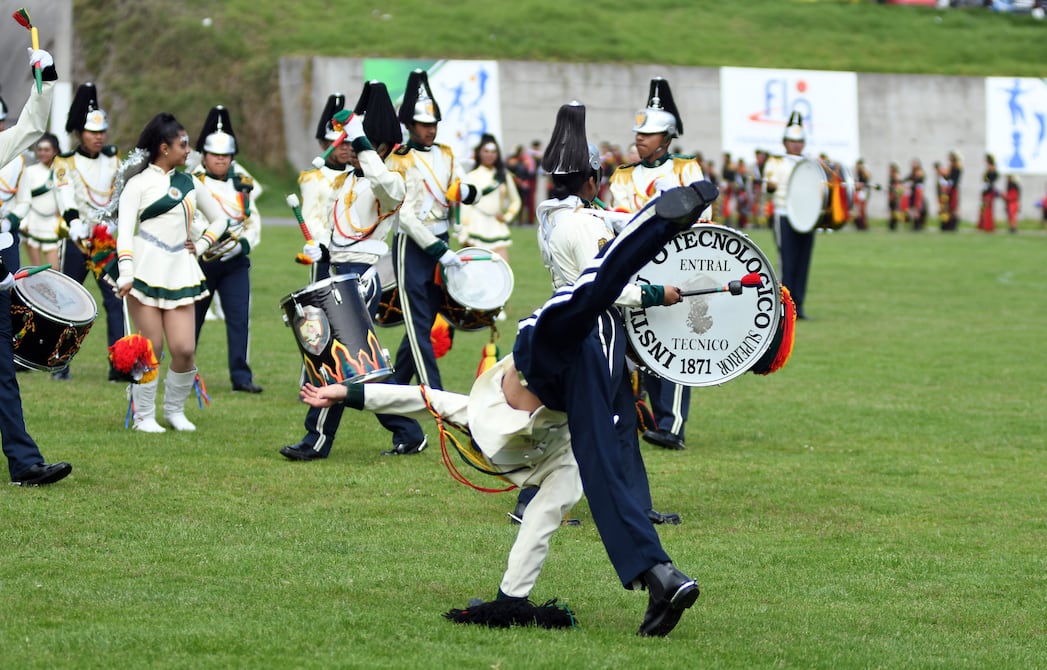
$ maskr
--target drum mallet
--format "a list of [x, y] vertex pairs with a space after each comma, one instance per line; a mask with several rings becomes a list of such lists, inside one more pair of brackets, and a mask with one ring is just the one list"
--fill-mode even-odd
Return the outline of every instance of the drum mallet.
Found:
[[14, 273], [14, 279], [19, 280], [36, 274], [43, 271], [52, 268], [51, 264], [45, 264], [43, 265], [37, 266], [30, 268], [24, 268]]
[[730, 280], [726, 286], [724, 286], [678, 292], [680, 297], [686, 297], [725, 292], [729, 292], [733, 295], [742, 295], [744, 287], [763, 287], [763, 281], [757, 273], [749, 273], [740, 280]]
[[[28, 11], [23, 7], [11, 15], [17, 22], [24, 27], [31, 31], [32, 49], [37, 52], [40, 48], [38, 31], [36, 27], [32, 25]], [[42, 72], [40, 64], [36, 63], [34, 66], [34, 74], [38, 93], [42, 92]]]
[[[304, 236], [307, 243], [315, 243], [302, 214], [299, 197], [293, 193], [286, 196], [286, 203], [291, 209]], [[296, 262], [305, 265], [309, 265], [313, 262], [309, 257], [302, 253], [298, 253], [295, 258]]]
[[352, 118], [353, 114], [348, 110], [343, 109], [336, 113], [332, 117], [332, 125], [334, 129], [340, 131], [339, 135], [325, 151], [322, 155], [317, 157], [312, 160], [312, 165], [318, 169], [322, 167], [332, 152], [347, 139], [347, 135], [344, 129], [344, 125]]

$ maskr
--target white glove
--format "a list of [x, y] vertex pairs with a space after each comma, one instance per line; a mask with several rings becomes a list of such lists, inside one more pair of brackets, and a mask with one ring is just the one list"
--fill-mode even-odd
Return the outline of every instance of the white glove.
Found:
[[0, 221], [0, 233], [6, 233], [10, 232], [11, 228], [11, 222], [7, 217], [3, 217]]
[[12, 273], [8, 272], [6, 276], [0, 282], [0, 290], [4, 291], [8, 291], [15, 286], [15, 279]]
[[54, 65], [54, 60], [51, 54], [45, 50], [38, 50], [34, 51], [31, 47], [27, 47], [30, 59], [30, 67], [35, 67], [38, 63], [42, 69]]
[[210, 247], [210, 244], [201, 239], [201, 240], [192, 242], [194, 255], [198, 257], [202, 256]]
[[350, 142], [365, 135], [363, 124], [363, 119], [362, 115], [355, 115], [355, 113], [343, 127], [343, 129], [346, 134], [346, 139]]
[[322, 258], [322, 250], [320, 245], [314, 242], [310, 243], [306, 243], [303, 247], [303, 254], [309, 258], [314, 263], [320, 262]]
[[121, 274], [116, 281], [116, 285], [118, 289], [121, 289], [132, 284], [133, 282], [133, 277], [129, 276], [125, 276]]
[[447, 249], [439, 259], [439, 263], [446, 269], [455, 268], [459, 269], [464, 268], [464, 263], [453, 250]]
[[242, 253], [243, 249], [243, 245], [237, 243], [232, 249], [221, 256], [220, 259], [222, 261], [228, 261], [238, 256]]
[[75, 219], [69, 223], [69, 236], [74, 242], [82, 240], [90, 236], [90, 229], [87, 223], [84, 222], [80, 219]]
[[659, 193], [661, 193], [680, 186], [679, 180], [674, 177], [661, 177], [654, 181], [655, 190]]

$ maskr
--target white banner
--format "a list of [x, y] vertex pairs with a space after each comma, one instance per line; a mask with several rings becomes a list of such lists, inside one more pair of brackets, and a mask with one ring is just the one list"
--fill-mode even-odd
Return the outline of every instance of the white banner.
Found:
[[[437, 141], [452, 146], [456, 157], [466, 169], [470, 169], [473, 161], [473, 151], [484, 133], [492, 134], [502, 144], [498, 65], [497, 61], [444, 60], [428, 70], [430, 84], [441, 111], [442, 119], [439, 125]], [[506, 156], [506, 148], [502, 146], [503, 160]]]
[[1047, 174], [1047, 80], [1032, 78], [1012, 78], [990, 77], [985, 79], [986, 119], [986, 151], [995, 156], [997, 168], [1004, 173], [1027, 174]]
[[852, 166], [860, 156], [857, 87], [857, 78], [854, 73], [804, 70], [779, 70], [725, 67], [720, 70], [723, 151], [750, 161], [756, 150], [761, 149], [774, 154], [784, 153], [782, 138], [790, 113], [797, 110], [801, 114], [806, 135], [805, 154], [815, 156], [824, 153], [831, 159]]

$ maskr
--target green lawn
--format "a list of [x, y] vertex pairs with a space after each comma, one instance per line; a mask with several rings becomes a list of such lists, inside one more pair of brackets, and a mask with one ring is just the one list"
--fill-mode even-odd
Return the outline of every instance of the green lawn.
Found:
[[[306, 285], [306, 270], [291, 261], [301, 240], [295, 227], [268, 226], [255, 253], [252, 360], [263, 395], [233, 394], [227, 380], [223, 328], [208, 322], [198, 356], [213, 405], [188, 411], [197, 433], [145, 435], [124, 431], [125, 387], [105, 382], [102, 318], [73, 363], [73, 381], [61, 384], [38, 372], [19, 375], [28, 424], [48, 459], [73, 462], [73, 476], [48, 489], [0, 488], [0, 666], [15, 668], [757, 668], [1030, 668], [1047, 666], [1047, 572], [1045, 507], [1047, 366], [1044, 355], [1047, 234], [1031, 225], [1015, 235], [888, 233], [881, 225], [866, 234], [845, 230], [818, 238], [807, 304], [810, 321], [798, 323], [794, 355], [785, 369], [766, 378], [747, 375], [720, 387], [695, 390], [684, 453], [644, 447], [656, 507], [682, 514], [685, 523], [660, 531], [667, 550], [702, 585], [702, 596], [667, 640], [635, 637], [647, 596], [620, 589], [584, 503], [574, 512], [584, 525], [558, 532], [534, 598], [560, 597], [574, 608], [581, 626], [574, 631], [492, 630], [458, 627], [441, 618], [442, 611], [494, 594], [516, 529], [505, 520], [514, 495], [483, 495], [453, 482], [444, 469], [430, 424], [430, 450], [417, 457], [381, 458], [389, 438], [371, 416], [348, 413], [329, 461], [288, 463], [276, 451], [301, 436], [305, 408], [296, 401], [297, 353], [278, 307], [281, 297]], [[515, 318], [542, 302], [549, 289], [531, 228], [516, 228], [512, 256], [517, 282], [510, 309]], [[464, 391], [472, 378], [486, 334], [462, 333], [441, 365], [447, 387]], [[379, 329], [384, 346], [395, 348], [402, 330]], [[770, 234], [760, 229], [752, 238], [774, 259]], [[506, 326], [499, 346], [509, 351], [514, 328]]]

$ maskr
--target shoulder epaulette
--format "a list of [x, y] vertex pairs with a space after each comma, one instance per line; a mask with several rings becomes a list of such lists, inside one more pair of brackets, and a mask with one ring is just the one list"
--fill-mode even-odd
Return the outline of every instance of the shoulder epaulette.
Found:
[[314, 169], [307, 170], [300, 172], [298, 179], [298, 183], [300, 184], [320, 178], [322, 176], [318, 168], [312, 168]]
[[692, 161], [696, 160], [696, 156], [688, 154], [672, 154], [671, 157], [674, 161]]
[[58, 157], [61, 158], [69, 158], [73, 157], [76, 153], [75, 149], [69, 151], [68, 152], [60, 153]]
[[101, 150], [101, 154], [111, 157], [118, 155], [118, 147], [115, 145], [104, 145]]
[[394, 155], [402, 156], [408, 154], [411, 149], [410, 147], [406, 145], [402, 145], [393, 152]]

